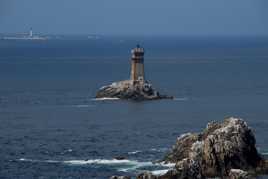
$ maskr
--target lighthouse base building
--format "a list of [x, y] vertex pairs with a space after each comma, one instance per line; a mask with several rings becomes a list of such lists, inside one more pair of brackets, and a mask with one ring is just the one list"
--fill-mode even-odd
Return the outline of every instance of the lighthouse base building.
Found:
[[170, 99], [174, 98], [172, 96], [162, 95], [152, 87], [152, 86], [149, 82], [145, 80], [144, 59], [144, 55], [145, 51], [143, 48], [138, 45], [137, 46], [137, 47], [132, 50], [131, 53], [132, 53], [131, 60], [131, 66], [130, 79], [128, 80], [123, 81], [115, 82], [110, 85], [100, 88], [96, 95], [96, 98], [117, 98], [122, 99], [141, 100], [145, 100], [166, 99]]

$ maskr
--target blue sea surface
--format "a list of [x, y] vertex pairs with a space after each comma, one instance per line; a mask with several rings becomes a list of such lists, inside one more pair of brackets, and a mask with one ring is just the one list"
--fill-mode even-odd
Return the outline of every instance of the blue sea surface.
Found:
[[[221, 121], [225, 118], [231, 116], [245, 119], [252, 128], [256, 137], [258, 151], [268, 154], [268, 109], [268, 38], [182, 38], [107, 37], [99, 39], [79, 39], [36, 41], [20, 41], [0, 40], [0, 179], [101, 179], [108, 178], [113, 175], [128, 175], [133, 176], [140, 172], [147, 170], [157, 172], [169, 167], [154, 162], [161, 159], [175, 142], [178, 136], [187, 132], [200, 132], [211, 121]], [[145, 60], [145, 66], [146, 78], [162, 93], [175, 96], [175, 100], [164, 100], [139, 102], [115, 100], [94, 100], [95, 93], [101, 86], [109, 84], [114, 81], [124, 80], [130, 78], [130, 51], [138, 42], [146, 49]], [[121, 156], [127, 158], [119, 161], [113, 158]]]

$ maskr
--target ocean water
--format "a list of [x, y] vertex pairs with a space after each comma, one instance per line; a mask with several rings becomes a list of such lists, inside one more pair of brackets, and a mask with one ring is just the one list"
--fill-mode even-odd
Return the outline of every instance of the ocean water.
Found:
[[[264, 154], [268, 152], [268, 109], [268, 38], [180, 38], [104, 37], [100, 39], [78, 39], [37, 41], [10, 41], [0, 40], [0, 179], [101, 179], [108, 178], [113, 175], [133, 175], [146, 170], [157, 173], [162, 172], [171, 167], [154, 162], [161, 159], [175, 142], [177, 136], [187, 132], [200, 132], [209, 121], [220, 121], [229, 116], [244, 118], [253, 129], [256, 137], [258, 150]], [[94, 96], [99, 87], [115, 81], [128, 79], [130, 75], [130, 51], [138, 42], [146, 49], [145, 62], [146, 78], [162, 93], [176, 96], [174, 100], [167, 100], [140, 102], [113, 100], [94, 100]], [[115, 157], [125, 157], [125, 160], [116, 160]]]

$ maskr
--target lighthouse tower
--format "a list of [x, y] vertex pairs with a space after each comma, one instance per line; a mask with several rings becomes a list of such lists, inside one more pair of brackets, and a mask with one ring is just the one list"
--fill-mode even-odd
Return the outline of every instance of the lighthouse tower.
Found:
[[145, 79], [144, 68], [144, 53], [145, 53], [143, 48], [138, 45], [137, 44], [136, 48], [135, 48], [131, 51], [132, 55], [131, 60], [131, 79], [133, 83], [140, 82], [144, 83]]
[[29, 38], [30, 36], [32, 39], [33, 35], [33, 31], [31, 27], [29, 34]]

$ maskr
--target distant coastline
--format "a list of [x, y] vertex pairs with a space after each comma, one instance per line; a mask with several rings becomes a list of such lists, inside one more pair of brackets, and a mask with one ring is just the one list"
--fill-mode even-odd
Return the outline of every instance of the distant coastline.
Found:
[[47, 38], [45, 37], [40, 36], [36, 35], [33, 34], [33, 32], [32, 28], [31, 28], [28, 34], [24, 35], [17, 35], [17, 34], [9, 36], [3, 36], [2, 39], [5, 40], [47, 40]]
[[13, 33], [15, 34], [7, 33], [0, 33], [0, 40], [28, 40], [26, 41], [33, 40], [51, 40], [55, 39], [60, 40], [71, 39], [75, 39], [92, 40], [97, 40], [101, 39], [101, 35], [94, 34], [76, 35], [40, 35], [40, 34], [38, 35], [34, 34], [33, 30], [31, 28], [30, 31], [27, 33], [17, 33], [19, 34]]
[[3, 37], [2, 40], [46, 40], [49, 38], [44, 37], [37, 36], [33, 37]]

